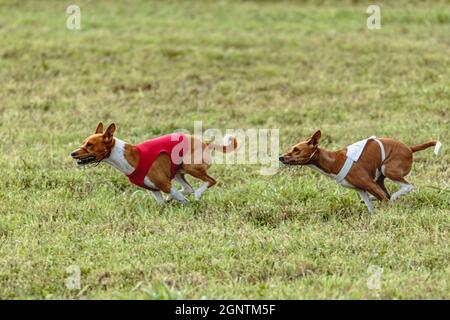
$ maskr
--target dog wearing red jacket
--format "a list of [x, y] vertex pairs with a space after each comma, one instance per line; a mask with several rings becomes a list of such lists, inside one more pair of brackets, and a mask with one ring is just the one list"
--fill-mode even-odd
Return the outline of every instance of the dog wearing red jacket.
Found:
[[[172, 198], [182, 203], [189, 203], [185, 196], [194, 193], [196, 199], [200, 199], [201, 195], [209, 188], [216, 184], [216, 180], [209, 175], [207, 171], [211, 164], [211, 150], [217, 150], [225, 153], [233, 151], [237, 148], [237, 140], [234, 136], [225, 135], [223, 145], [203, 141], [188, 134], [175, 133], [152, 139], [137, 145], [127, 143], [113, 136], [117, 127], [113, 122], [104, 132], [104, 125], [100, 122], [97, 127], [95, 133], [86, 138], [82, 146], [73, 151], [71, 155], [77, 162], [81, 166], [94, 163], [106, 162], [127, 175], [131, 182], [150, 191], [158, 203], [164, 203], [164, 198], [161, 191], [167, 194]], [[205, 182], [195, 191], [185, 178], [185, 173]], [[177, 181], [184, 188], [180, 191], [172, 185], [172, 180]]]

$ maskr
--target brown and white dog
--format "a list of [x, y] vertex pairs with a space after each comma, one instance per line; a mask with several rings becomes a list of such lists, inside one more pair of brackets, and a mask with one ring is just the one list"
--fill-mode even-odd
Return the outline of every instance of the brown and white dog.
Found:
[[[214, 150], [218, 150], [225, 153], [237, 149], [237, 141], [235, 137], [229, 136], [225, 136], [223, 145], [202, 141], [190, 135], [184, 135], [190, 142], [190, 153], [186, 152], [183, 156], [182, 162], [174, 176], [172, 174], [172, 161], [170, 155], [163, 153], [159, 154], [153, 162], [144, 179], [144, 187], [149, 189], [158, 203], [164, 203], [164, 198], [161, 191], [170, 195], [170, 197], [182, 203], [189, 202], [185, 196], [194, 192], [196, 199], [199, 199], [204, 191], [216, 184], [216, 180], [206, 173], [211, 164], [210, 151]], [[127, 176], [133, 173], [139, 162], [139, 153], [135, 146], [113, 136], [116, 128], [114, 122], [103, 132], [103, 124], [100, 122], [97, 127], [95, 133], [86, 138], [82, 146], [71, 153], [71, 156], [77, 161], [78, 165], [84, 165], [94, 163], [106, 162], [122, 172]], [[188, 174], [205, 182], [195, 191], [185, 178], [185, 174]], [[172, 186], [172, 175], [174, 180], [181, 184], [183, 188], [181, 192]], [[193, 162], [193, 156], [201, 154], [198, 163]]]
[[[359, 194], [371, 213], [374, 209], [368, 194], [372, 195], [377, 199], [384, 202], [393, 201], [412, 190], [413, 186], [403, 178], [411, 171], [413, 159], [413, 153], [430, 147], [435, 146], [434, 154], [437, 154], [442, 144], [438, 141], [432, 140], [425, 143], [410, 147], [396, 140], [388, 138], [379, 138], [381, 139], [368, 140], [362, 152], [358, 161], [353, 163], [343, 178], [340, 182], [344, 187], [355, 189]], [[321, 136], [321, 132], [317, 131], [310, 138], [291, 147], [289, 151], [278, 158], [283, 164], [290, 165], [305, 165], [314, 169], [334, 179], [339, 175], [347, 160], [347, 147], [336, 151], [328, 151], [318, 146]], [[391, 196], [385, 186], [384, 181], [386, 177], [390, 179], [399, 185], [400, 189]]]

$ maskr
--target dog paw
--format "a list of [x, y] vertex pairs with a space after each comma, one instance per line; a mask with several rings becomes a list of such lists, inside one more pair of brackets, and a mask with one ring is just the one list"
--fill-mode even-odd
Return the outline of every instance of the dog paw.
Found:
[[193, 193], [195, 192], [193, 191], [188, 191], [182, 190], [181, 193], [183, 196], [188, 196]]
[[194, 192], [195, 199], [198, 200], [201, 198], [202, 194], [202, 192]]

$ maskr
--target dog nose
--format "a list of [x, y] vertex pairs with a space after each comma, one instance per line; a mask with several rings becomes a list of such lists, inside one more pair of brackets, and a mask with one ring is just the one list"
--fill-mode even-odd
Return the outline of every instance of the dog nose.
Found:
[[279, 159], [279, 161], [283, 162], [284, 161], [284, 157], [282, 156], [280, 156]]
[[75, 151], [71, 152], [70, 156], [71, 154], [71, 157], [75, 158], [77, 154], [77, 153], [78, 152]]

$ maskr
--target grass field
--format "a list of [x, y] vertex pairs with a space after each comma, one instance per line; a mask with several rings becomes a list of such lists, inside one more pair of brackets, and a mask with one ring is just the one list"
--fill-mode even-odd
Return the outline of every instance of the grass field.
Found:
[[[0, 286], [0, 298], [79, 299], [251, 298], [299, 299], [320, 298], [381, 299], [450, 298], [450, 184], [450, 2], [381, 1], [382, 30], [367, 30], [366, 1], [283, 2], [269, 1], [73, 1], [81, 7], [81, 31], [66, 29], [66, 1], [0, 1]], [[148, 193], [131, 186], [124, 175], [106, 164], [80, 171], [68, 155], [94, 130], [98, 121], [118, 123], [117, 136], [133, 144], [181, 128], [192, 129], [194, 121], [203, 121], [203, 128], [280, 128], [280, 144], [283, 150], [321, 128], [324, 148], [335, 149], [372, 135], [394, 137], [411, 145], [438, 138], [444, 144], [437, 158], [430, 149], [417, 154], [409, 181], [417, 187], [394, 205], [379, 206], [371, 217], [355, 192], [343, 188], [307, 168], [283, 168], [274, 176], [259, 175], [259, 165], [213, 166], [209, 172], [221, 182], [206, 193], [201, 201], [184, 206], [172, 203], [159, 207]], [[66, 289], [67, 266], [78, 265], [81, 270], [81, 289]], [[380, 290], [368, 290], [369, 266], [383, 267]]]

